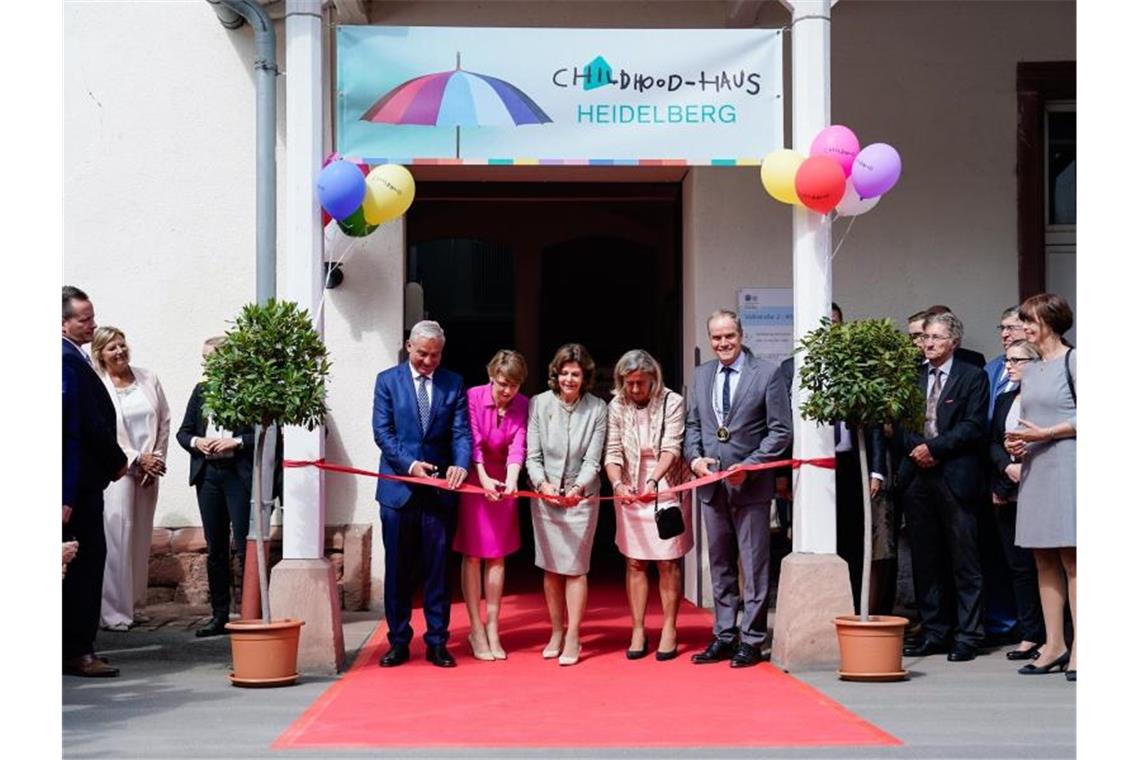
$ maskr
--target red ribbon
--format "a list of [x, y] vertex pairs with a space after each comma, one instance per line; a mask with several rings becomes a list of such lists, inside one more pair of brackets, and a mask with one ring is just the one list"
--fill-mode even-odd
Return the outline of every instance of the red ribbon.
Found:
[[[797, 469], [805, 465], [835, 470], [836, 462], [834, 457], [805, 459], [790, 459], [739, 466], [732, 472], [720, 471], [673, 486], [660, 492], [661, 496], [695, 489], [727, 478], [735, 472], [757, 471], [787, 467]], [[313, 467], [324, 471], [358, 475], [442, 489], [446, 488], [446, 480], [439, 478], [425, 478], [403, 475], [391, 475], [327, 462], [323, 459], [317, 460], [284, 460], [283, 465], [288, 468]], [[510, 496], [534, 498], [559, 503], [561, 497], [550, 497], [536, 492], [520, 490]], [[465, 483], [454, 489], [454, 492], [484, 495], [484, 488]], [[613, 500], [617, 497], [600, 497], [601, 500]]]

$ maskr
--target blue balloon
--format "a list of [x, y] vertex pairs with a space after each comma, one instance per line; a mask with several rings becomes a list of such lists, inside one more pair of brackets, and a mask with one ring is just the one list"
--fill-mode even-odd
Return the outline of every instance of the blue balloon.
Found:
[[337, 160], [330, 163], [321, 170], [317, 182], [318, 197], [323, 208], [330, 216], [339, 221], [351, 216], [361, 205], [366, 192], [365, 179], [358, 166], [345, 160]]

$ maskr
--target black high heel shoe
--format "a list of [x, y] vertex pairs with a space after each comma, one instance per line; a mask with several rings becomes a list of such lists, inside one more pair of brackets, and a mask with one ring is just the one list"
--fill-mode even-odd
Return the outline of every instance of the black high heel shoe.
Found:
[[1065, 674], [1066, 680], [1070, 682], [1077, 682], [1077, 669], [1067, 670], [1066, 669]]
[[647, 636], [645, 642], [640, 650], [627, 649], [626, 654], [626, 658], [629, 660], [636, 660], [641, 659], [647, 656], [649, 652], [649, 645], [648, 638]]
[[1018, 650], [1016, 649], [1006, 652], [1006, 659], [1011, 661], [1024, 660], [1035, 660], [1039, 657], [1040, 646], [1035, 646], [1026, 650]]
[[1054, 671], [1059, 672], [1063, 672], [1065, 667], [1068, 663], [1070, 656], [1070, 652], [1065, 652], [1059, 657], [1051, 662], [1042, 665], [1030, 664], [1025, 665], [1019, 668], [1017, 672], [1024, 675], [1040, 675], [1047, 674]]

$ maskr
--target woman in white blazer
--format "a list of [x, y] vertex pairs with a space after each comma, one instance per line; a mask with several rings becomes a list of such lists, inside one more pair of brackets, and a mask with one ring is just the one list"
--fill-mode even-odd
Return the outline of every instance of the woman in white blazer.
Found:
[[111, 630], [125, 630], [137, 622], [143, 622], [141, 612], [146, 600], [150, 545], [158, 492], [158, 479], [164, 475], [170, 425], [170, 410], [158, 377], [147, 369], [130, 365], [130, 352], [123, 332], [115, 327], [104, 326], [96, 329], [91, 350], [94, 365], [103, 380], [116, 410], [117, 438], [130, 463], [129, 475], [109, 485], [104, 494], [104, 519], [107, 548], [101, 610], [101, 626]]

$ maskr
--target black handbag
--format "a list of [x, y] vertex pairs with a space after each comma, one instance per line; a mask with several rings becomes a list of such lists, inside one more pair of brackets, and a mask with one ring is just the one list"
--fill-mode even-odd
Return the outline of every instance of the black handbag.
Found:
[[[656, 492], [656, 481], [655, 483], [655, 505], [654, 516], [658, 534], [660, 539], [667, 540], [682, 534], [685, 529], [682, 512], [678, 505], [669, 506], [661, 509]], [[659, 443], [659, 452], [664, 433], [665, 417], [664, 403], [663, 402], [661, 439]]]
[[655, 498], [655, 509], [654, 516], [658, 534], [660, 539], [667, 540], [682, 534], [685, 528], [681, 508], [675, 504], [662, 509]]

